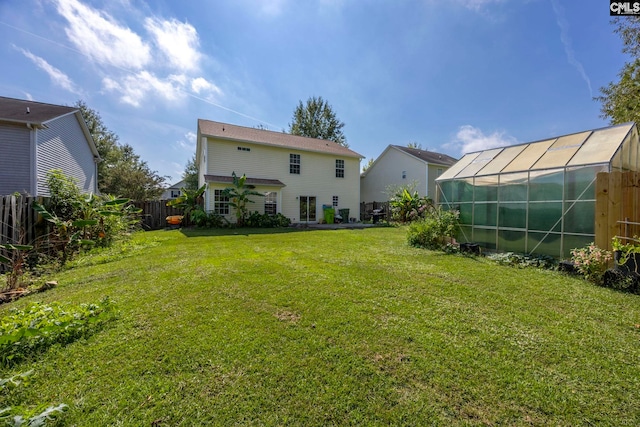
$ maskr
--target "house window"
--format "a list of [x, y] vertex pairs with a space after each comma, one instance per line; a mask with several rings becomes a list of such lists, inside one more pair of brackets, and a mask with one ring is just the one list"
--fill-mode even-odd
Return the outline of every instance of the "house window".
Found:
[[438, 178], [441, 174], [442, 176], [443, 170], [442, 168], [437, 168], [437, 176]]
[[277, 211], [277, 192], [266, 192], [265, 195], [264, 213], [270, 215], [276, 215]]
[[216, 189], [214, 192], [214, 212], [221, 215], [229, 215], [229, 197], [222, 194], [223, 190]]
[[402, 171], [402, 179], [406, 179], [406, 171]]
[[237, 149], [239, 151], [250, 151], [250, 148], [246, 147], [244, 147], [238, 146]]
[[299, 154], [290, 154], [290, 174], [300, 174], [301, 159]]
[[333, 196], [332, 201], [332, 203], [333, 207], [338, 207], [339, 201], [339, 196]]
[[344, 160], [336, 159], [335, 165], [336, 164], [335, 176], [338, 178], [344, 178], [344, 170], [345, 166], [344, 164]]
[[180, 196], [180, 190], [171, 190], [171, 198], [176, 198]]

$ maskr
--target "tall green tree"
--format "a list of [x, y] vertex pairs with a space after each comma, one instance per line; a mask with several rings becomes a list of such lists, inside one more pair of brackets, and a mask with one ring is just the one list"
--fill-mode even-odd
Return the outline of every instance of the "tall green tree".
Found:
[[345, 124], [339, 120], [329, 103], [321, 97], [310, 97], [304, 105], [301, 100], [296, 108], [295, 108], [292, 121], [289, 125], [289, 133], [291, 134], [332, 141], [348, 148], [348, 144], [342, 130]]
[[74, 106], [81, 111], [102, 160], [98, 164], [98, 187], [101, 193], [115, 195], [135, 200], [142, 200], [157, 199], [164, 190], [164, 185], [168, 177], [159, 175], [157, 171], [152, 170], [140, 157], [129, 144], [120, 144], [118, 136], [112, 131], [107, 128], [98, 112], [89, 107], [80, 99]]
[[594, 98], [601, 103], [601, 117], [609, 119], [612, 124], [617, 124], [631, 121], [640, 122], [640, 16], [616, 17], [612, 22], [616, 27], [614, 31], [620, 36], [623, 42], [623, 52], [631, 56], [631, 60], [625, 64], [619, 74], [619, 81], [610, 83], [600, 89], [601, 96]]
[[182, 177], [185, 183], [184, 187], [188, 190], [197, 190], [199, 182], [198, 183], [199, 178], [198, 173], [198, 168], [196, 164], [196, 157], [195, 152], [193, 156], [188, 162], [185, 167], [185, 171], [183, 172]]

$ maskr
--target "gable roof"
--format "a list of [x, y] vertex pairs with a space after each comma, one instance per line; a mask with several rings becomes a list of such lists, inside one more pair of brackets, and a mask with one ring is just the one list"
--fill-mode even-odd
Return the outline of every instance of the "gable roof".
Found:
[[428, 163], [446, 166], [450, 166], [456, 163], [458, 160], [448, 155], [419, 149], [406, 147], [407, 146], [392, 145], [392, 147], [404, 152]]
[[0, 97], [0, 122], [5, 122], [19, 124], [23, 124], [28, 126], [33, 125], [42, 128], [46, 127], [46, 123], [54, 119], [71, 114], [75, 115], [95, 159], [100, 159], [98, 150], [84, 119], [79, 109], [75, 107], [71, 107], [5, 97]]
[[350, 157], [363, 158], [363, 156], [355, 152], [332, 141], [318, 139], [288, 134], [289, 133], [271, 131], [234, 125], [225, 123], [199, 119], [198, 122], [198, 128], [201, 135], [214, 138], [286, 148], [299, 150], [331, 154], [339, 156]]
[[78, 108], [43, 103], [32, 101], [4, 97], [0, 97], [0, 120], [15, 123], [29, 123], [41, 125], [55, 118], [75, 112]]

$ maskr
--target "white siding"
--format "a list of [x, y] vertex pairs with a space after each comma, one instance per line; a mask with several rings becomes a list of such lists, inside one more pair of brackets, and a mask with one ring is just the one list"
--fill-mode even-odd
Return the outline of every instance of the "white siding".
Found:
[[[361, 180], [361, 194], [360, 198], [361, 202], [378, 202], [387, 201], [389, 198], [386, 193], [388, 186], [403, 186], [412, 184], [413, 182], [417, 183], [415, 189], [421, 197], [427, 194], [427, 170], [426, 163], [418, 159], [408, 155], [392, 147], [391, 147], [383, 153], [370, 168]], [[403, 171], [406, 172], [406, 178], [402, 178]]]
[[31, 174], [32, 170], [31, 161], [31, 131], [24, 125], [20, 126], [10, 125], [0, 125], [0, 196], [11, 194], [15, 192], [26, 193], [31, 193]]
[[46, 123], [47, 128], [38, 131], [36, 150], [37, 154], [37, 185], [38, 195], [49, 195], [46, 180], [47, 172], [53, 169], [60, 169], [68, 176], [75, 178], [80, 189], [84, 192], [94, 192], [96, 187], [96, 169], [93, 154], [75, 114], [69, 114]]
[[[295, 223], [300, 221], [299, 214], [299, 196], [316, 196], [316, 218], [323, 218], [322, 204], [332, 205], [332, 196], [338, 196], [340, 201], [339, 209], [346, 208], [350, 209], [350, 217], [359, 217], [359, 159], [347, 157], [253, 144], [216, 140], [209, 140], [207, 147], [207, 173], [213, 175], [231, 176], [233, 172], [240, 176], [244, 174], [251, 178], [274, 179], [281, 181], [286, 186], [270, 190], [258, 187], [257, 191], [277, 191], [279, 195], [278, 211]], [[289, 154], [300, 154], [302, 172], [298, 175], [289, 173]], [[335, 159], [345, 160], [344, 178], [335, 178]], [[211, 184], [209, 190], [210, 194], [207, 198], [207, 209], [212, 209], [213, 192], [211, 188], [224, 188], [225, 185]], [[263, 207], [255, 209], [252, 203], [250, 210], [262, 211]], [[238, 150], [238, 147], [250, 148], [250, 151]]]

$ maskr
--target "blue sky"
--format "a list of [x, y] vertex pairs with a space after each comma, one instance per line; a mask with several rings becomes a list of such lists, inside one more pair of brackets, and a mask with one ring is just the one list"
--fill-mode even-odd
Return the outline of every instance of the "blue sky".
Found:
[[427, 149], [455, 156], [489, 147], [531, 141], [608, 125], [600, 116], [600, 104], [593, 100], [601, 87], [614, 80], [627, 58], [621, 52], [621, 41], [613, 32], [606, 0], [242, 0], [174, 1], [0, 0], [0, 95], [70, 106], [80, 98], [100, 113], [107, 127], [133, 148], [151, 168], [177, 182], [194, 152], [198, 117], [252, 127], [261, 124], [275, 131], [287, 130], [297, 103], [321, 95], [345, 124], [343, 129], [350, 147], [368, 159], [377, 157], [387, 145], [417, 142]]

